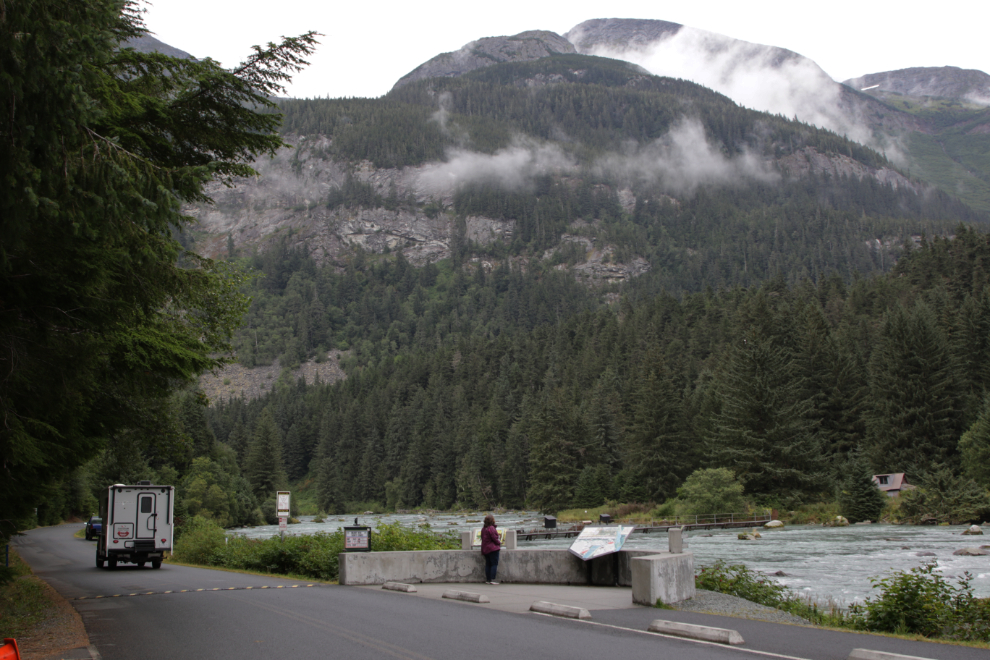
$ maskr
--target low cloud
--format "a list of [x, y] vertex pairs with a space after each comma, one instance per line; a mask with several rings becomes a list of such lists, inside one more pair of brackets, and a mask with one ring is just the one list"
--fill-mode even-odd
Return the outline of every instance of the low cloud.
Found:
[[768, 182], [776, 181], [780, 176], [757, 155], [746, 151], [729, 159], [720, 148], [708, 140], [704, 127], [698, 119], [682, 118], [666, 135], [650, 144], [630, 146], [624, 153], [606, 156], [595, 163], [595, 173], [619, 178], [629, 183], [659, 183], [668, 191], [675, 194], [693, 194], [700, 186], [735, 185], [751, 181]]
[[528, 185], [537, 176], [548, 174], [569, 174], [577, 169], [576, 163], [556, 145], [535, 143], [527, 140], [517, 140], [514, 145], [493, 154], [486, 154], [460, 149], [450, 150], [447, 162], [426, 165], [416, 176], [416, 186], [420, 191], [429, 195], [447, 195], [463, 185], [475, 183], [488, 183], [508, 189], [519, 189]]
[[655, 42], [622, 50], [611, 46], [596, 46], [591, 49], [591, 54], [630, 61], [657, 75], [686, 79], [701, 84], [727, 96], [745, 107], [793, 118], [828, 129], [862, 143], [872, 145], [874, 138], [868, 125], [855, 116], [855, 110], [842, 107], [841, 86], [811, 60], [778, 48], [756, 44], [685, 26], [675, 33], [668, 33]]

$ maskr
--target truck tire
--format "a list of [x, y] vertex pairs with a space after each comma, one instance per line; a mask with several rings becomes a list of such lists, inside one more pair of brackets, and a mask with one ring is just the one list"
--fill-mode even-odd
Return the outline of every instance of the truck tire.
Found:
[[160, 569], [162, 564], [162, 560], [160, 559], [155, 559], [151, 560], [152, 569]]
[[112, 557], [108, 558], [107, 563], [108, 568], [112, 570], [117, 568], [117, 560], [115, 557]]

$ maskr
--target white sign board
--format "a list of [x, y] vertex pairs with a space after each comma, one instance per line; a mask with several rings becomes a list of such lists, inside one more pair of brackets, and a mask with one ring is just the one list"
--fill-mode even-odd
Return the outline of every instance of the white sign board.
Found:
[[290, 517], [290, 491], [278, 491], [276, 501], [276, 513], [277, 517]]
[[601, 556], [619, 551], [627, 538], [635, 530], [633, 526], [610, 526], [606, 527], [585, 527], [569, 548], [570, 552], [586, 561]]
[[345, 549], [368, 549], [370, 541], [370, 530], [366, 529], [360, 529], [358, 530], [345, 530]]
[[285, 517], [279, 517], [279, 528], [280, 532], [284, 532], [286, 530], [287, 526], [287, 518]]

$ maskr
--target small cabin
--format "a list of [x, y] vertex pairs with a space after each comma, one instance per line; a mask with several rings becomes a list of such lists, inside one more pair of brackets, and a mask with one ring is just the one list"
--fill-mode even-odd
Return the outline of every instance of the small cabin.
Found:
[[884, 474], [873, 475], [872, 479], [879, 489], [884, 492], [890, 497], [897, 497], [904, 491], [916, 488], [907, 482], [906, 473], [890, 473]]

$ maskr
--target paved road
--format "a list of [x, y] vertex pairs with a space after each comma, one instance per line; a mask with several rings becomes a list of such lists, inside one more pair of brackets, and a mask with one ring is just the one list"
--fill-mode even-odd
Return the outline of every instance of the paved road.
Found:
[[[92, 642], [105, 660], [210, 659], [406, 658], [411, 659], [470, 657], [477, 660], [514, 658], [671, 657], [680, 660], [740, 660], [768, 656], [752, 652], [772, 642], [773, 654], [821, 660], [842, 660], [854, 646], [891, 651], [881, 643], [897, 642], [901, 653], [947, 660], [986, 660], [987, 651], [856, 635], [643, 608], [592, 611], [596, 625], [378, 590], [321, 585], [214, 570], [165, 565], [159, 570], [125, 565], [115, 571], [94, 568], [94, 543], [71, 537], [78, 524], [33, 530], [16, 541], [19, 554], [80, 611]], [[711, 625], [733, 624], [747, 639], [746, 649], [705, 645], [638, 632], [661, 614], [663, 618], [694, 617]]]

